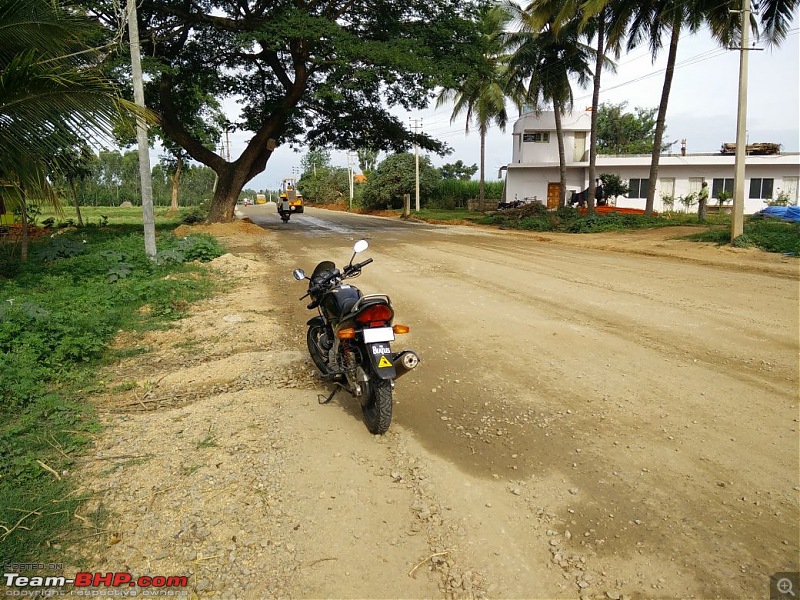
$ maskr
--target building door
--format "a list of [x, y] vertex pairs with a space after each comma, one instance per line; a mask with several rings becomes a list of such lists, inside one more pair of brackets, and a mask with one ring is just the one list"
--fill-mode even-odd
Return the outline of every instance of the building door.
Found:
[[560, 203], [561, 197], [561, 187], [560, 183], [548, 183], [547, 192], [547, 209], [554, 209], [558, 208]]
[[788, 193], [790, 204], [798, 205], [798, 188], [799, 178], [792, 176], [788, 176], [783, 178], [784, 188], [784, 192]]

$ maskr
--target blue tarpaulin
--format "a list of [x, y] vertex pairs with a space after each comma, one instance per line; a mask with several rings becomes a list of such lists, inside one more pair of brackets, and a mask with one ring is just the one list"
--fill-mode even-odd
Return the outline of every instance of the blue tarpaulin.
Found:
[[757, 213], [766, 217], [775, 218], [791, 222], [800, 222], [800, 206], [769, 206]]

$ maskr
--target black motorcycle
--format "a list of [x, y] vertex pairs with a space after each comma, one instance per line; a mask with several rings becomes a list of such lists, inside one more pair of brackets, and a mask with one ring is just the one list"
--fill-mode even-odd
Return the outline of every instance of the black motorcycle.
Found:
[[[330, 260], [319, 263], [310, 277], [308, 293], [301, 298], [312, 297], [308, 309], [318, 309], [319, 315], [308, 321], [307, 344], [312, 359], [324, 378], [335, 383], [334, 391], [320, 403], [328, 403], [339, 389], [344, 389], [360, 400], [367, 427], [372, 434], [383, 434], [388, 430], [392, 417], [392, 393], [395, 380], [419, 365], [419, 355], [409, 350], [393, 354], [390, 345], [396, 334], [408, 333], [409, 327], [393, 323], [394, 313], [389, 296], [382, 294], [363, 295], [356, 287], [343, 283], [344, 280], [359, 276], [363, 267], [373, 262], [371, 258], [353, 265], [355, 255], [367, 249], [368, 244], [364, 239], [355, 243], [353, 258], [340, 272]], [[302, 280], [308, 278], [301, 268], [293, 271], [295, 279]]]

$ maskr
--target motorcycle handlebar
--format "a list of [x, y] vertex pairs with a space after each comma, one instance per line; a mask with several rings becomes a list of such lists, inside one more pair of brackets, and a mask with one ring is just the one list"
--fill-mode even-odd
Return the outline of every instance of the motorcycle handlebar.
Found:
[[[341, 272], [337, 269], [333, 269], [326, 275], [320, 278], [318, 282], [309, 286], [308, 291], [300, 300], [304, 299], [310, 295], [312, 296], [321, 290], [332, 280], [338, 277], [342, 276], [346, 277], [361, 270], [365, 266], [373, 262], [373, 258], [369, 258], [362, 262], [344, 267], [343, 272]], [[307, 306], [310, 309], [315, 308], [317, 304], [316, 300]]]
[[345, 270], [347, 274], [361, 270], [365, 266], [373, 262], [373, 258], [368, 258], [368, 259], [360, 263], [353, 265], [348, 266]]

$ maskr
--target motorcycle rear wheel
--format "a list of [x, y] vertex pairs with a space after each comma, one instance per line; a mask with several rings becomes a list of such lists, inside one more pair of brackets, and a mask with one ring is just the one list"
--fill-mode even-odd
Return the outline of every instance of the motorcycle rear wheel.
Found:
[[320, 325], [311, 325], [307, 332], [307, 344], [310, 356], [317, 367], [323, 375], [328, 374], [330, 370], [327, 363], [328, 349], [324, 342], [327, 338], [330, 343], [329, 334], [325, 331], [325, 327]]
[[389, 429], [392, 418], [392, 390], [391, 381], [379, 379], [373, 376], [370, 380], [367, 386], [367, 396], [366, 400], [362, 406], [362, 410], [366, 426], [371, 433], [376, 434], [383, 434]]

